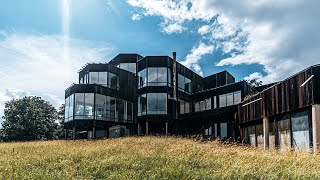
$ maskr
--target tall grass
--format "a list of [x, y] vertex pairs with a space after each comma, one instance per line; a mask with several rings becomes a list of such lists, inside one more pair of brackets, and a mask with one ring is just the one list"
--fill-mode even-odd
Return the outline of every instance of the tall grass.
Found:
[[59, 141], [15, 143], [0, 143], [0, 178], [3, 179], [300, 179], [308, 178], [315, 179], [320, 179], [320, 156], [311, 154], [306, 152], [289, 152], [265, 151], [247, 147], [232, 146], [222, 145], [217, 142], [204, 142], [188, 139], [169, 137], [132, 137], [126, 138], [91, 141]]

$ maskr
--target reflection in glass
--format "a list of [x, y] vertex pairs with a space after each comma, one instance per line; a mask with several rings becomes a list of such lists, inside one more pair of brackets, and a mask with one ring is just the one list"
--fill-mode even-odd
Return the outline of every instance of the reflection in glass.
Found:
[[89, 83], [92, 84], [98, 84], [99, 83], [98, 78], [99, 80], [99, 73], [97, 72], [90, 72], [90, 79]]
[[278, 141], [279, 149], [286, 150], [291, 148], [291, 144], [290, 127], [290, 116], [288, 115], [286, 115], [277, 120]]
[[141, 71], [138, 73], [139, 78], [139, 82], [137, 83], [139, 83], [138, 87], [141, 88], [146, 86], [147, 82], [147, 69], [145, 69]]
[[292, 123], [292, 137], [293, 147], [296, 149], [302, 149], [309, 148], [310, 146], [309, 127], [309, 118], [308, 111], [304, 111], [306, 112], [297, 113], [293, 114], [292, 117], [291, 121]]
[[85, 93], [85, 114], [84, 114], [86, 119], [94, 119], [94, 115], [93, 117], [94, 111], [94, 93]]
[[83, 115], [85, 114], [84, 111], [84, 93], [75, 93], [75, 119], [83, 119]]

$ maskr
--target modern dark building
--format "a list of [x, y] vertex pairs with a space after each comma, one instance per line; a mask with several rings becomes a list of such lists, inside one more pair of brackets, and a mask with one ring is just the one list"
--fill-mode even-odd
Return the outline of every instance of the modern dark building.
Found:
[[314, 146], [314, 140], [318, 141], [320, 135], [314, 136], [315, 126], [311, 118], [319, 118], [320, 111], [318, 106], [320, 99], [319, 87], [320, 89], [320, 66], [314, 66], [284, 81], [256, 88], [251, 86], [244, 81], [236, 82], [234, 77], [225, 70], [207, 77], [200, 76], [176, 61], [176, 54], [173, 52], [173, 57], [165, 56], [148, 56], [144, 57], [137, 54], [120, 54], [108, 63], [100, 64], [87, 64], [79, 72], [79, 82], [68, 88], [65, 93], [66, 102], [65, 121], [65, 131], [73, 130], [73, 139], [77, 132], [86, 138], [119, 137], [117, 136], [152, 134], [166, 135], [170, 134], [177, 135], [186, 135], [201, 134], [205, 136], [218, 137], [225, 139], [240, 140], [256, 146], [267, 147], [309, 147]]

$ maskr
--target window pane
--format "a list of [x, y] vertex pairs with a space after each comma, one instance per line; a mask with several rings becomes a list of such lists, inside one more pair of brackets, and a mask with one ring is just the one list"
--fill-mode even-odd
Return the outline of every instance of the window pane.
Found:
[[189, 102], [185, 102], [185, 113], [190, 113], [190, 103]]
[[113, 89], [118, 89], [119, 85], [119, 80], [118, 76], [112, 73], [108, 73], [108, 86], [112, 88]]
[[219, 103], [220, 107], [219, 105], [220, 109], [221, 107], [225, 107], [226, 105], [226, 95], [219, 95]]
[[195, 105], [195, 112], [201, 111], [200, 110], [200, 102], [196, 102]]
[[94, 93], [85, 93], [85, 118], [88, 119], [94, 119], [93, 115], [94, 113]]
[[128, 122], [132, 122], [133, 118], [132, 120], [133, 116], [133, 107], [132, 102], [127, 102], [127, 120]]
[[214, 109], [218, 108], [217, 107], [217, 98], [218, 97], [214, 96]]
[[168, 67], [168, 86], [171, 87], [172, 87], [172, 73], [170, 69]]
[[205, 101], [200, 101], [200, 111], [204, 111], [205, 109]]
[[180, 102], [180, 114], [184, 114], [185, 112], [185, 105], [184, 101], [180, 101], [179, 104]]
[[241, 91], [238, 91], [234, 93], [234, 103], [235, 105], [241, 103]]
[[291, 144], [290, 125], [290, 117], [291, 116], [287, 115], [285, 116], [284, 116], [280, 119], [277, 121], [278, 135], [278, 139], [279, 149], [286, 150], [291, 148]]
[[107, 74], [109, 73], [105, 72], [99, 72], [99, 84], [103, 85], [107, 85]]
[[146, 113], [151, 114], [156, 114], [157, 108], [157, 94], [155, 93], [148, 93], [147, 98], [147, 110], [148, 112]]
[[148, 84], [152, 86], [157, 82], [157, 68], [148, 68]]
[[142, 115], [146, 115], [147, 103], [147, 98], [146, 94], [142, 94], [144, 95], [141, 95], [141, 106], [142, 104], [141, 108], [142, 106], [141, 113]]
[[83, 119], [84, 117], [83, 118], [84, 114], [84, 93], [75, 93], [75, 119]]
[[68, 121], [73, 120], [73, 116], [74, 106], [74, 95], [72, 94], [69, 98], [70, 102], [69, 103], [69, 111], [68, 116], [69, 114], [68, 120], [70, 120]]
[[106, 109], [105, 111], [106, 105], [106, 96], [98, 94], [96, 94], [95, 105], [95, 112], [96, 120], [106, 120]]
[[146, 76], [147, 69], [145, 69], [143, 70], [138, 73], [139, 79], [139, 86], [138, 84], [139, 88], [145, 87], [147, 82], [147, 74]]
[[158, 82], [162, 82], [167, 83], [167, 68], [158, 68]]
[[262, 124], [258, 124], [257, 126], [256, 124], [256, 134], [257, 138], [256, 136], [257, 140], [256, 138], [257, 142], [257, 147], [259, 148], [263, 148], [264, 146], [263, 126]]
[[209, 99], [206, 99], [206, 110], [210, 110], [211, 108], [211, 98], [207, 98]]
[[124, 122], [124, 101], [120, 99], [117, 99], [116, 102], [116, 118], [118, 121], [116, 122]]
[[136, 73], [136, 63], [128, 63], [128, 71], [133, 72], [131, 73]]
[[221, 139], [225, 139], [228, 138], [227, 129], [227, 123], [221, 123], [220, 126], [220, 137]]
[[178, 87], [179, 89], [184, 91], [184, 83], [185, 85], [184, 80], [185, 80], [184, 76], [183, 76], [179, 74], [178, 75]]
[[292, 115], [292, 120], [291, 118], [292, 126], [292, 131], [293, 145], [295, 149], [302, 149], [309, 148], [310, 146], [309, 127], [309, 118], [308, 111], [307, 111], [300, 113], [296, 113]]
[[99, 73], [97, 72], [90, 72], [90, 84], [98, 84], [99, 82], [98, 81]]
[[187, 78], [185, 78], [185, 83], [184, 88], [186, 92], [192, 92], [192, 87], [191, 80]]
[[69, 102], [70, 98], [69, 97], [65, 99], [65, 115], [64, 113], [65, 117], [64, 119], [66, 119], [63, 121], [68, 122], [69, 114]]
[[167, 112], [167, 94], [165, 93], [158, 93], [157, 96], [158, 94], [157, 101], [157, 108], [158, 114], [166, 114]]
[[116, 114], [115, 116], [116, 108], [116, 99], [112, 97], [110, 97], [110, 119], [111, 121], [115, 121], [115, 120]]
[[227, 106], [229, 106], [233, 105], [233, 93], [228, 94], [226, 95], [227, 97]]

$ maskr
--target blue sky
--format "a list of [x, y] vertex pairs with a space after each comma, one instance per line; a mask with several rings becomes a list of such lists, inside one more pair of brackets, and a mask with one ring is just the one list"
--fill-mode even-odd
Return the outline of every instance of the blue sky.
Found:
[[[196, 72], [204, 76], [225, 70], [233, 74], [238, 81], [244, 79], [257, 78], [265, 83], [281, 80], [313, 64], [319, 63], [320, 46], [319, 23], [317, 19], [320, 14], [316, 7], [320, 4], [314, 0], [306, 2], [299, 0], [261, 0], [255, 1], [247, 0], [236, 2], [229, 0], [92, 0], [35, 0], [31, 2], [27, 0], [3, 0], [0, 7], [0, 117], [2, 113], [5, 101], [27, 95], [35, 95], [40, 96], [58, 106], [63, 102], [64, 90], [77, 79], [77, 72], [86, 62], [105, 62], [120, 53], [138, 53], [142, 55], [170, 55], [175, 50], [179, 61]], [[70, 13], [68, 24], [70, 33], [69, 45], [70, 55], [67, 61], [64, 57], [63, 52], [65, 44], [63, 25], [63, 1], [68, 1]]]

